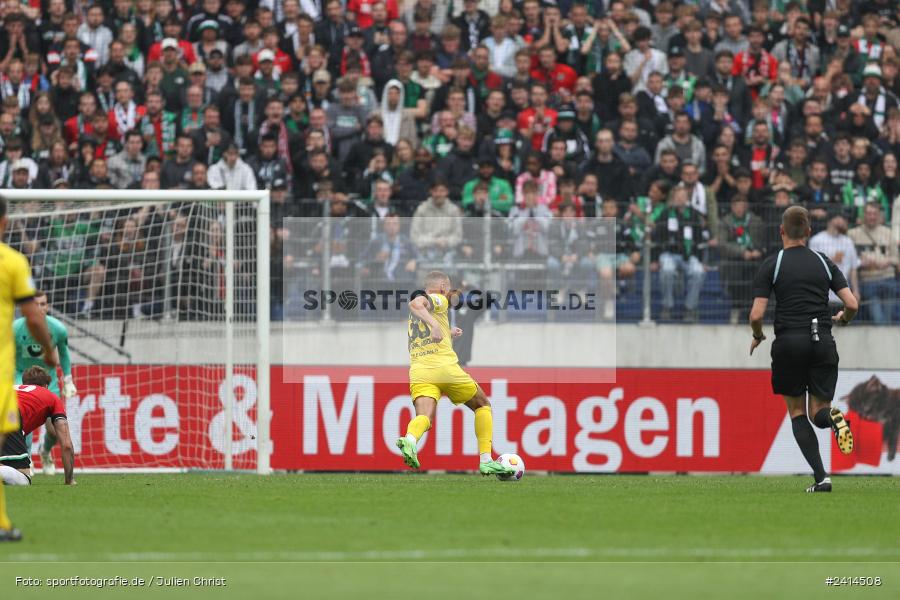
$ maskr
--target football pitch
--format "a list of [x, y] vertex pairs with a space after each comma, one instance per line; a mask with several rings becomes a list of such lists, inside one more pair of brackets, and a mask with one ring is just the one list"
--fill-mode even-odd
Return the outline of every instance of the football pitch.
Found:
[[[506, 483], [473, 475], [399, 474], [312, 474], [259, 476], [193, 473], [176, 475], [80, 475], [77, 488], [64, 487], [57, 478], [36, 476], [32, 488], [6, 488], [10, 514], [26, 536], [21, 543], [0, 545], [0, 588], [6, 598], [50, 597], [371, 598], [605, 598], [698, 597], [702, 598], [817, 597], [829, 590], [825, 578], [879, 577], [882, 585], [834, 592], [876, 598], [900, 597], [900, 522], [897, 502], [900, 480], [887, 477], [838, 477], [832, 494], [804, 494], [810, 478], [741, 476], [527, 476], [522, 482]], [[47, 578], [132, 578], [127, 587], [98, 589], [71, 583], [51, 588]], [[194, 577], [225, 578], [225, 587], [192, 583]], [[38, 577], [43, 584], [27, 586], [15, 577]], [[174, 578], [185, 578], [189, 583], [178, 587]]]

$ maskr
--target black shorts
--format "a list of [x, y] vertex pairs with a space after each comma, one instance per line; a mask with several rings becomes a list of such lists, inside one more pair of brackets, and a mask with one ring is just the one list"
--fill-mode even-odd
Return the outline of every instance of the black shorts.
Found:
[[26, 445], [26, 437], [21, 429], [17, 432], [8, 434], [5, 439], [2, 449], [0, 449], [0, 456], [21, 457], [6, 460], [2, 460], [2, 464], [9, 466], [16, 469], [28, 469], [31, 465], [30, 452]]
[[839, 358], [834, 338], [828, 333], [820, 333], [820, 340], [816, 342], [812, 341], [810, 333], [800, 332], [783, 334], [777, 336], [771, 347], [772, 369], [772, 387], [775, 394], [790, 396], [804, 396], [807, 391], [811, 394], [825, 401], [831, 401], [834, 395], [838, 376], [838, 368]]

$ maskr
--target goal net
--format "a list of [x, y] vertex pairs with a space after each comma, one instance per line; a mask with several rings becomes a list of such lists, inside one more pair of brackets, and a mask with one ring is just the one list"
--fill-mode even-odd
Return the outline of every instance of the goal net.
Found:
[[[68, 346], [77, 394], [64, 399], [79, 469], [236, 469], [269, 472], [269, 192], [74, 190], [5, 190], [1, 192], [10, 204], [6, 242], [29, 258], [36, 286], [48, 295], [50, 315], [60, 320], [68, 329]], [[32, 445], [34, 465], [40, 466], [38, 432]]]

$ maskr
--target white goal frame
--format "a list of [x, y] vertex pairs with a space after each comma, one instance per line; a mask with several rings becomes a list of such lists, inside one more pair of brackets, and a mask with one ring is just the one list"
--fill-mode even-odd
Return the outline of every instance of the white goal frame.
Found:
[[[97, 190], [71, 189], [1, 189], [0, 195], [9, 201], [120, 202], [124, 201], [161, 203], [178, 202], [212, 202], [225, 203], [225, 331], [226, 338], [225, 367], [226, 390], [230, 391], [224, 407], [225, 424], [224, 431], [230, 433], [234, 422], [234, 392], [232, 382], [234, 370], [234, 258], [235, 236], [235, 202], [256, 202], [256, 273], [257, 277], [256, 304], [256, 360], [257, 412], [257, 473], [263, 475], [272, 473], [270, 461], [272, 451], [270, 427], [271, 419], [270, 386], [270, 197], [269, 190], [241, 191], [182, 190], [130, 190], [108, 189]], [[224, 470], [233, 471], [232, 435], [224, 435]], [[141, 469], [126, 469], [135, 473]]]

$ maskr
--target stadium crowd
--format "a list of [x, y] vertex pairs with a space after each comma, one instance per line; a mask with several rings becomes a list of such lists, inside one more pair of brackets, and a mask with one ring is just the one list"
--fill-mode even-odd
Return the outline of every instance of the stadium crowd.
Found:
[[[894, 0], [705, 0], [680, 2], [649, 0], [480, 0], [4, 0], [0, 6], [0, 188], [271, 189], [273, 205], [273, 290], [280, 290], [282, 274], [297, 257], [285, 252], [287, 216], [366, 218], [360, 251], [368, 269], [413, 272], [418, 261], [466, 260], [490, 250], [497, 260], [535, 261], [556, 277], [579, 276], [628, 290], [648, 247], [661, 298], [660, 319], [699, 320], [709, 273], [715, 273], [734, 320], [750, 306], [749, 282], [760, 260], [779, 246], [779, 214], [792, 203], [807, 206], [814, 219], [813, 247], [827, 253], [845, 271], [862, 300], [864, 318], [881, 324], [899, 320], [898, 247], [900, 243], [900, 4]], [[111, 223], [85, 211], [12, 221], [11, 242], [44, 267], [43, 288], [67, 290], [63, 311], [88, 315], [152, 315], [164, 312], [158, 290], [168, 287], [181, 312], [191, 314], [198, 288], [217, 290], [223, 252], [220, 219], [199, 219], [182, 207], [149, 207], [116, 214]], [[490, 214], [500, 226], [491, 250], [462, 243], [462, 218]], [[599, 216], [618, 217], [614, 255], [596, 253]], [[412, 217], [410, 231], [397, 231], [395, 216]], [[172, 284], [171, 270], [189, 270], [196, 274]], [[276, 317], [283, 298], [275, 292]]]

